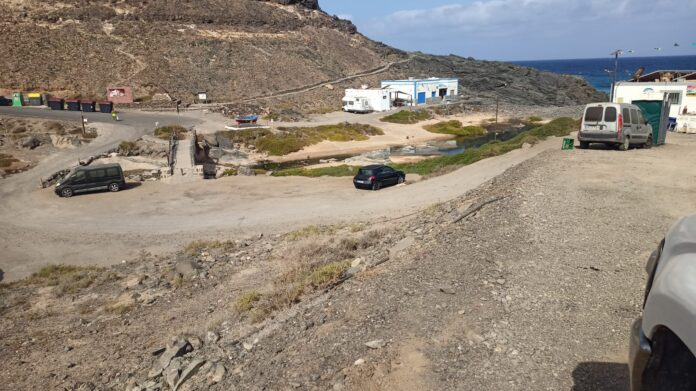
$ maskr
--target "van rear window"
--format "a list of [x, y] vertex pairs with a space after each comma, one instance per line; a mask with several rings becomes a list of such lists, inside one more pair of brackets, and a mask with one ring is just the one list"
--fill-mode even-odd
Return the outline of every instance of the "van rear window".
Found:
[[597, 106], [593, 107], [588, 107], [585, 113], [585, 121], [587, 121], [598, 122], [602, 120], [603, 112], [604, 112], [604, 108], [600, 106]]
[[617, 112], [616, 108], [612, 107], [607, 107], [604, 114], [604, 121], [607, 122], [615, 122], [617, 119]]
[[118, 169], [114, 167], [112, 168], [107, 168], [107, 176], [111, 177], [115, 177], [119, 176]]

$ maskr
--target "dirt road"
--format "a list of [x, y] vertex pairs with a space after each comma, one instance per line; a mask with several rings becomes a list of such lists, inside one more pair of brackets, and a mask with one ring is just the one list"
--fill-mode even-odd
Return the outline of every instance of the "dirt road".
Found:
[[[174, 184], [155, 182], [147, 182], [138, 187], [115, 193], [92, 193], [66, 199], [58, 198], [51, 189], [26, 189], [26, 184], [34, 174], [33, 170], [9, 179], [1, 188], [5, 196], [0, 207], [0, 219], [6, 222], [6, 231], [0, 238], [0, 249], [5, 255], [0, 265], [9, 280], [20, 278], [48, 263], [92, 264], [107, 265], [132, 257], [142, 250], [158, 253], [168, 252], [174, 245], [200, 238], [213, 238], [228, 234], [245, 235], [251, 232], [278, 232], [307, 224], [348, 221], [377, 221], [386, 217], [399, 217], [440, 202], [452, 199], [476, 187], [513, 166], [545, 150], [559, 147], [557, 139], [544, 142], [532, 148], [514, 151], [498, 158], [484, 160], [447, 175], [406, 186], [385, 189], [379, 192], [361, 191], [354, 189], [350, 178], [317, 178], [231, 177], [215, 181]], [[28, 237], [34, 238], [40, 242], [26, 241]]]

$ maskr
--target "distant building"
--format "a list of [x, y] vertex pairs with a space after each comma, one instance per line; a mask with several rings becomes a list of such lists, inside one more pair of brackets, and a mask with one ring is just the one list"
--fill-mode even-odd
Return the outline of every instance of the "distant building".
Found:
[[107, 87], [107, 100], [108, 100], [116, 104], [126, 104], [133, 103], [134, 101], [132, 89], [131, 87]]
[[387, 80], [381, 82], [382, 89], [390, 89], [401, 98], [406, 99], [412, 105], [422, 105], [428, 103], [436, 103], [449, 98], [455, 99], [458, 95], [459, 91], [459, 79], [453, 78], [429, 78], [427, 79]]
[[391, 90], [387, 89], [375, 89], [364, 88], [360, 89], [346, 89], [342, 104], [343, 110], [347, 112], [361, 113], [374, 112], [381, 112], [390, 110], [392, 106], [392, 97]]
[[614, 88], [614, 103], [629, 103], [640, 100], [662, 100], [665, 92], [671, 105], [669, 117], [676, 118], [677, 123], [676, 130], [684, 132], [696, 133], [696, 70], [661, 70], [642, 75], [631, 81], [625, 81], [617, 82]]

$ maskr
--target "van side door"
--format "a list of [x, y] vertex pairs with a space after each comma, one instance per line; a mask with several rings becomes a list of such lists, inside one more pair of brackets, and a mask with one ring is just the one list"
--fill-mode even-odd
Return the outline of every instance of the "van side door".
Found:
[[88, 173], [89, 189], [106, 189], [108, 186], [108, 178], [106, 174], [106, 169], [102, 168], [98, 169], [89, 170]]
[[70, 178], [70, 186], [74, 192], [84, 191], [88, 187], [88, 179], [85, 170], [77, 170]]

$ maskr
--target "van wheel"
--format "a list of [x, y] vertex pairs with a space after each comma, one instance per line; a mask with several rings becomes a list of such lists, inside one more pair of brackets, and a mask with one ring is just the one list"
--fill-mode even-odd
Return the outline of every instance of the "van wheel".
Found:
[[580, 141], [580, 149], [588, 149], [589, 147], [589, 142], [585, 141]]
[[397, 182], [397, 184], [401, 184], [405, 182], [405, 178], [401, 176], [399, 176]]
[[649, 149], [651, 148], [653, 144], [652, 135], [650, 135], [647, 140], [643, 147], [647, 149]]
[[73, 195], [73, 190], [70, 188], [66, 187], [61, 190], [61, 196], [67, 198], [72, 197]]
[[117, 183], [112, 183], [108, 185], [108, 190], [112, 192], [118, 192], [120, 189], [120, 185]]
[[629, 149], [630, 145], [630, 139], [627, 137], [626, 136], [621, 144], [620, 143], [619, 149], [622, 151], [626, 151]]
[[381, 182], [377, 181], [375, 181], [374, 183], [373, 181], [372, 190], [376, 191], [381, 189]]

